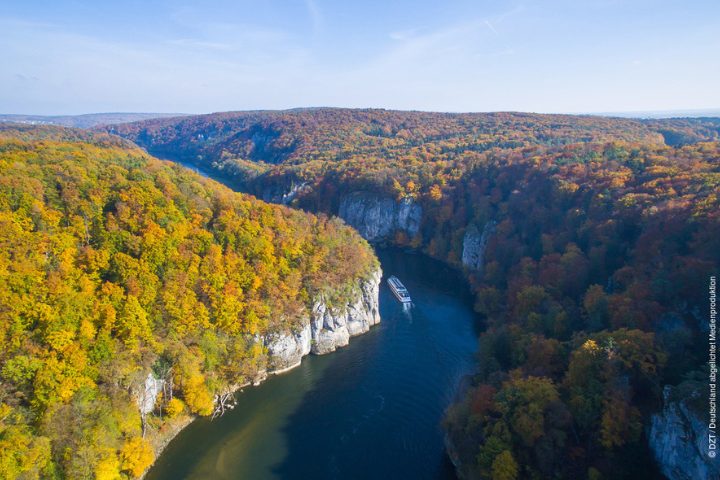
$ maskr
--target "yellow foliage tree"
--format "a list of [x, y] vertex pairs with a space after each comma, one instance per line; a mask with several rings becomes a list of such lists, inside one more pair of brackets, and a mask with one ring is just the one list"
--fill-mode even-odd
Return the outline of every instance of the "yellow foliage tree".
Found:
[[181, 400], [177, 398], [173, 398], [166, 404], [165, 410], [169, 418], [174, 418], [183, 412], [185, 408], [185, 404]]
[[120, 461], [115, 451], [108, 451], [104, 457], [96, 464], [95, 471], [95, 480], [117, 480], [121, 478], [120, 472], [121, 466]]
[[212, 397], [205, 384], [204, 379], [201, 374], [194, 374], [184, 382], [183, 395], [184, 393], [185, 400], [191, 412], [204, 416], [212, 414], [214, 404]]
[[122, 465], [122, 470], [127, 472], [134, 477], [139, 477], [153, 462], [155, 458], [154, 452], [150, 444], [144, 439], [140, 437], [134, 437], [126, 441], [121, 451]]
[[429, 195], [430, 199], [434, 201], [438, 201], [442, 199], [442, 191], [439, 185], [435, 184], [430, 187], [429, 191]]

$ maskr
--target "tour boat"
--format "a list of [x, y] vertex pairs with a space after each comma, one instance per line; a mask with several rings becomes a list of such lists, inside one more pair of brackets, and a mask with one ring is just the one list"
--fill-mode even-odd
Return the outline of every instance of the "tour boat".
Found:
[[399, 301], [405, 304], [407, 303], [411, 303], [411, 298], [407, 290], [397, 277], [391, 276], [387, 281], [390, 288], [393, 293]]

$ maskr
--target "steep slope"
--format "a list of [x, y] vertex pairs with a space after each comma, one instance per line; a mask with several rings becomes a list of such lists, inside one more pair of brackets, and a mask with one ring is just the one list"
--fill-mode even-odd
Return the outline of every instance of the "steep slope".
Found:
[[663, 474], [670, 480], [716, 479], [720, 477], [720, 466], [714, 457], [708, 456], [707, 452], [711, 451], [711, 438], [708, 433], [705, 417], [707, 413], [706, 394], [707, 386], [703, 375], [698, 375], [697, 380], [689, 379], [674, 388], [666, 386], [663, 392], [663, 409], [652, 417], [651, 428], [649, 434], [649, 442], [655, 456], [659, 461]]
[[331, 351], [379, 321], [377, 309], [378, 263], [366, 242], [341, 222], [263, 203], [152, 157], [120, 138], [60, 128], [0, 125], [0, 375], [0, 478], [111, 478], [139, 476], [154, 459], [153, 443], [183, 423], [190, 414], [209, 415], [228, 404], [229, 394], [241, 384], [260, 381], [269, 371], [291, 367], [312, 349], [316, 354]]
[[[547, 150], [533, 149], [495, 154], [476, 164], [471, 173], [451, 191], [453, 208], [443, 217], [429, 210], [425, 229], [452, 232], [445, 225], [476, 225], [496, 224], [483, 250], [483, 271], [469, 274], [476, 288], [476, 308], [487, 317], [488, 328], [481, 337], [479, 370], [466, 394], [447, 416], [448, 441], [463, 478], [489, 478], [502, 469], [514, 470], [521, 476], [576, 478], [653, 478], [652, 457], [647, 438], [652, 414], [661, 408], [663, 385], [677, 383], [706, 360], [703, 346], [708, 282], [720, 264], [718, 233], [720, 229], [720, 144], [708, 143], [678, 148], [631, 145], [579, 145]], [[433, 237], [435, 252], [454, 262], [461, 248], [472, 245], [465, 236], [450, 233]], [[663, 472], [671, 457], [655, 456]], [[701, 453], [690, 445], [684, 451]], [[477, 226], [471, 236], [479, 241]], [[699, 457], [691, 460], [701, 464], [706, 461]], [[676, 439], [688, 438], [676, 431]]]
[[[490, 478], [502, 474], [531, 478], [633, 478], [651, 471], [652, 455], [645, 435], [653, 414], [662, 409], [662, 386], [679, 383], [685, 375], [703, 365], [702, 350], [694, 347], [702, 337], [708, 277], [720, 266], [720, 145], [715, 141], [717, 120], [684, 119], [641, 121], [607, 118], [498, 113], [453, 115], [379, 111], [315, 110], [310, 111], [229, 113], [187, 119], [125, 125], [119, 133], [176, 158], [198, 162], [243, 182], [246, 189], [261, 197], [318, 212], [339, 213], [369, 239], [414, 248], [465, 269], [476, 293], [476, 309], [487, 317], [488, 330], [481, 336], [480, 370], [458, 404], [450, 410], [446, 423], [450, 448], [461, 474], [470, 478]], [[657, 457], [661, 471], [667, 471], [666, 458]]]

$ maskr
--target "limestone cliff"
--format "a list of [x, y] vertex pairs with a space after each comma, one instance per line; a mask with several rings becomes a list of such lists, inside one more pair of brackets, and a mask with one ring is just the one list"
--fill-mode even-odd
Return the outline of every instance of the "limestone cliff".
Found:
[[309, 353], [318, 354], [329, 353], [349, 343], [350, 337], [364, 333], [380, 321], [379, 310], [379, 286], [382, 273], [379, 268], [368, 279], [364, 280], [358, 285], [355, 296], [351, 302], [341, 306], [329, 306], [322, 296], [315, 301], [309, 314], [302, 320], [300, 328], [294, 331], [268, 334], [264, 340], [269, 356], [268, 370], [272, 372], [283, 371], [298, 365], [303, 357]]
[[[691, 409], [689, 403], [693, 398], [674, 398], [672, 387], [666, 386], [664, 392], [664, 407], [661, 412], [652, 416], [649, 438], [649, 443], [661, 472], [670, 480], [690, 480], [697, 479], [716, 480], [720, 478], [720, 465], [717, 459], [708, 458], [708, 434], [707, 421]], [[690, 395], [697, 396], [701, 395], [701, 388]]]
[[280, 333], [272, 333], [265, 336], [263, 340], [268, 352], [268, 369], [272, 372], [280, 372], [294, 367], [300, 364], [302, 357], [311, 353], [312, 338], [312, 334], [309, 321], [305, 319], [304, 325], [300, 330]]
[[[359, 282], [352, 300], [343, 306], [330, 306], [321, 295], [314, 303], [311, 310], [301, 320], [298, 327], [292, 331], [269, 333], [264, 336], [258, 336], [257, 341], [262, 342], [268, 351], [267, 368], [260, 371], [249, 383], [258, 384], [267, 378], [268, 374], [279, 373], [293, 368], [299, 365], [303, 357], [311, 353], [319, 355], [329, 353], [348, 344], [350, 337], [364, 333], [380, 322], [379, 307], [379, 288], [382, 272], [379, 267], [370, 277]], [[154, 411], [158, 394], [162, 391], [165, 380], [157, 378], [149, 372], [142, 382], [133, 388], [133, 394], [141, 414], [144, 415]]]
[[469, 225], [466, 230], [463, 239], [462, 264], [466, 267], [475, 271], [482, 272], [484, 261], [484, 254], [489, 240], [495, 230], [496, 225], [494, 221], [488, 221], [481, 230], [475, 223]]
[[141, 415], [145, 415], [152, 412], [154, 409], [157, 397], [162, 390], [165, 382], [165, 380], [156, 378], [152, 373], [148, 373], [143, 383], [136, 386], [133, 390], [133, 395], [140, 411]]
[[392, 198], [368, 192], [355, 192], [344, 197], [341, 201], [339, 208], [338, 215], [350, 225], [357, 229], [362, 236], [369, 241], [381, 241], [386, 240], [397, 231], [402, 231], [411, 237], [415, 236], [419, 231], [422, 218], [422, 207], [409, 197], [397, 202]]

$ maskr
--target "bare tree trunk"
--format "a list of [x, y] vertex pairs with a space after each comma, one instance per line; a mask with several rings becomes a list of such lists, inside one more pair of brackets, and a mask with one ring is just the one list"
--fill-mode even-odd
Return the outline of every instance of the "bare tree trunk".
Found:
[[172, 366], [163, 376], [164, 381], [163, 384], [163, 397], [165, 400], [167, 402], [173, 399], [173, 388], [174, 388], [172, 372]]
[[222, 393], [217, 396], [215, 409], [212, 415], [211, 420], [221, 416], [228, 410], [232, 410], [236, 405], [236, 400], [233, 392], [229, 388]]
[[83, 213], [83, 219], [85, 234], [85, 246], [89, 246], [90, 244], [90, 232], [89, 234], [87, 215]]
[[145, 438], [145, 436], [147, 428], [147, 415], [144, 413], [141, 414], [142, 432], [142, 438]]

